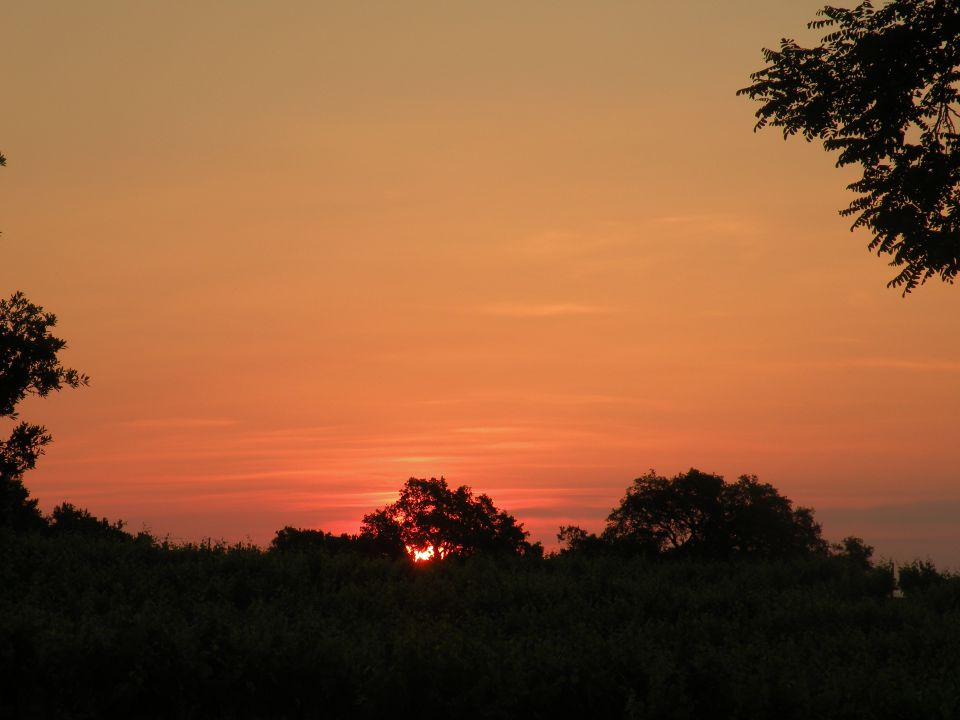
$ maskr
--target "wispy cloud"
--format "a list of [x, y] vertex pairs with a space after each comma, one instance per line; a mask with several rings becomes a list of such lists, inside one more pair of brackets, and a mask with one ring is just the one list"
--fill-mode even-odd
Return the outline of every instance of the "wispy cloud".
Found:
[[929, 372], [944, 372], [951, 373], [960, 372], [960, 362], [956, 361], [929, 359], [931, 360], [917, 360], [881, 357], [865, 357], [841, 361], [837, 364], [846, 367], [869, 368]]
[[525, 318], [543, 318], [607, 314], [616, 310], [606, 306], [561, 302], [559, 303], [495, 303], [478, 306], [475, 311], [481, 314], [502, 317]]
[[514, 254], [542, 260], [565, 260], [594, 258], [615, 253], [633, 242], [637, 231], [637, 227], [611, 223], [586, 232], [578, 232], [562, 230], [550, 230], [530, 236], [512, 244], [511, 249]]
[[807, 370], [828, 371], [847, 370], [880, 370], [927, 373], [960, 373], [960, 361], [892, 358], [875, 356], [867, 357], [840, 358], [835, 360], [824, 360], [772, 361], [760, 363], [736, 364], [742, 368], [748, 368], [755, 371], [800, 371]]
[[512, 433], [518, 433], [527, 429], [516, 426], [478, 426], [476, 427], [466, 427], [454, 428], [453, 432], [459, 433], [478, 434], [486, 435], [487, 434]]
[[193, 429], [223, 427], [237, 425], [237, 420], [226, 418], [150, 418], [121, 421], [120, 425], [131, 428], [154, 429]]
[[424, 455], [420, 456], [401, 456], [390, 458], [388, 459], [393, 462], [418, 464], [427, 463], [440, 463], [451, 460], [451, 458], [447, 456], [433, 455]]
[[655, 217], [654, 222], [661, 227], [676, 228], [688, 232], [740, 236], [756, 234], [760, 229], [755, 219], [741, 216], [726, 214], [683, 214]]

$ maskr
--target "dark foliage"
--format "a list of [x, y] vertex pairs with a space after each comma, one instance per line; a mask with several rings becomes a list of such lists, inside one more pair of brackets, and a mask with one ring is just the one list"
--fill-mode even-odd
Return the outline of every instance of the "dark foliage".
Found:
[[831, 554], [837, 557], [843, 558], [863, 569], [868, 569], [873, 566], [872, 559], [875, 549], [871, 546], [866, 544], [861, 538], [854, 536], [848, 536], [839, 542], [831, 545], [830, 550]]
[[353, 535], [345, 533], [338, 535], [318, 530], [294, 528], [287, 526], [277, 532], [270, 546], [271, 551], [283, 553], [310, 553], [323, 552], [331, 554], [352, 554], [364, 557], [377, 558], [400, 558], [406, 553], [391, 540], [387, 541], [369, 534]]
[[933, 564], [927, 561], [916, 560], [899, 568], [899, 588], [907, 595], [923, 591], [947, 583], [950, 577], [937, 571]]
[[[52, 335], [50, 331], [56, 324], [56, 317], [28, 301], [20, 292], [0, 301], [0, 419], [17, 419], [16, 407], [28, 394], [43, 397], [63, 387], [77, 387], [88, 383], [87, 377], [70, 368], [64, 368], [57, 355], [66, 346], [65, 341]], [[44, 525], [35, 499], [31, 499], [23, 483], [23, 474], [32, 468], [51, 438], [43, 426], [20, 422], [14, 427], [9, 438], [0, 442], [0, 526], [19, 531], [36, 529]]]
[[8, 299], [0, 299], [0, 417], [16, 417], [15, 406], [29, 394], [45, 397], [52, 391], [60, 390], [64, 386], [77, 387], [88, 382], [88, 378], [73, 369], [62, 367], [57, 354], [66, 347], [65, 341], [52, 335], [49, 330], [56, 325], [56, 317], [39, 306], [30, 303], [22, 293], [16, 292]]
[[513, 555], [542, 554], [542, 547], [526, 541], [528, 534], [513, 516], [496, 508], [489, 496], [483, 494], [475, 496], [466, 485], [452, 490], [443, 478], [420, 479], [410, 478], [401, 490], [399, 500], [364, 517], [360, 536], [371, 538], [393, 549], [395, 555], [405, 551], [433, 549], [438, 557], [463, 557], [479, 553], [501, 555]]
[[611, 549], [610, 543], [592, 533], [589, 533], [578, 526], [561, 526], [556, 538], [567, 547], [561, 552], [575, 552], [587, 555], [609, 554]]
[[579, 528], [562, 528], [558, 538], [572, 550], [599, 550], [605, 545], [619, 554], [672, 555], [708, 558], [746, 557], [778, 558], [807, 556], [826, 552], [827, 546], [809, 508], [793, 508], [791, 501], [779, 494], [773, 486], [759, 481], [756, 476], [743, 475], [734, 483], [726, 483], [722, 477], [692, 469], [669, 479], [652, 471], [634, 481], [617, 507], [609, 515], [605, 529], [600, 537], [588, 535]]
[[18, 532], [38, 530], [44, 527], [45, 523], [39, 509], [37, 499], [29, 497], [29, 493], [22, 481], [23, 472], [34, 467], [37, 457], [42, 451], [42, 447], [51, 440], [42, 427], [19, 422], [14, 428], [9, 439], [0, 443], [0, 528], [8, 528]]
[[16, 532], [26, 532], [42, 530], [45, 526], [45, 522], [39, 509], [37, 499], [29, 497], [29, 492], [19, 479], [0, 480], [0, 528], [9, 529]]
[[779, 50], [762, 50], [767, 67], [751, 75], [754, 84], [737, 92], [763, 103], [757, 113], [759, 129], [769, 124], [783, 128], [784, 137], [800, 133], [808, 140], [819, 139], [827, 150], [840, 152], [836, 165], [859, 164], [864, 172], [860, 180], [848, 186], [860, 195], [842, 214], [855, 216], [854, 228], [863, 226], [873, 234], [869, 249], [892, 256], [891, 265], [902, 269], [889, 283], [907, 293], [935, 275], [951, 283], [960, 270], [960, 150], [956, 125], [960, 71], [960, 4], [951, 0], [894, 0], [877, 9], [867, 0], [850, 9], [826, 6], [808, 27], [829, 30], [818, 47], [804, 48], [791, 39], [782, 39]]
[[122, 520], [111, 523], [107, 518], [98, 518], [85, 509], [78, 508], [70, 503], [65, 502], [55, 507], [49, 519], [49, 531], [54, 534], [78, 536], [79, 535], [110, 540], [130, 540], [133, 538], [123, 528], [125, 524]]
[[889, 568], [864, 571], [841, 559], [825, 556], [770, 562], [675, 560], [567, 555], [541, 560], [474, 556], [457, 563], [418, 564], [327, 552], [263, 552], [247, 546], [174, 546], [38, 533], [0, 539], [0, 717], [365, 718], [406, 715], [422, 718], [585, 717], [701, 718], [955, 718], [960, 682], [952, 668], [960, 667], [960, 583], [950, 577], [935, 588], [891, 599]]

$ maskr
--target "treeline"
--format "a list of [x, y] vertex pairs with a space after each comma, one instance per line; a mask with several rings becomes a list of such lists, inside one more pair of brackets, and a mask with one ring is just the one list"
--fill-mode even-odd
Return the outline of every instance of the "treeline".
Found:
[[399, 713], [418, 717], [839, 718], [950, 718], [960, 713], [960, 580], [920, 563], [899, 569], [903, 598], [891, 597], [895, 584], [889, 565], [866, 569], [847, 559], [822, 555], [781, 560], [630, 557], [569, 552], [543, 558], [480, 554], [431, 564], [363, 555], [329, 535], [316, 545], [283, 546], [291, 534], [280, 532], [272, 549], [211, 543], [176, 545], [78, 527], [74, 530], [0, 535], [0, 717], [329, 718], [378, 718]]
[[[270, 546], [170, 543], [64, 504], [26, 529], [0, 528], [0, 717], [375, 718], [402, 713], [424, 718], [581, 717], [664, 718], [947, 718], [960, 716], [960, 578], [920, 561], [899, 567], [871, 561], [870, 548], [856, 538], [832, 546], [821, 539], [811, 515], [748, 476], [733, 483], [694, 470], [668, 479], [650, 473], [635, 481], [598, 536], [565, 528], [566, 547], [547, 555], [493, 504], [438, 480], [408, 480], [398, 502], [369, 514], [355, 536], [288, 527], [278, 531]], [[444, 540], [450, 512], [458, 508], [474, 520], [479, 540], [462, 531], [428, 562], [415, 563], [409, 542]], [[805, 529], [799, 536], [754, 507], [778, 508], [776, 515]], [[489, 528], [504, 528], [517, 543], [499, 542]], [[700, 499], [696, 513], [679, 501], [681, 495]], [[644, 508], [628, 531], [625, 518]], [[392, 518], [384, 533], [375, 532], [383, 518]]]
[[0, 517], [0, 541], [5, 547], [37, 539], [98, 542], [108, 546], [132, 543], [161, 553], [202, 552], [272, 555], [341, 556], [352, 561], [459, 561], [478, 556], [494, 559], [519, 558], [528, 563], [575, 555], [591, 560], [636, 558], [660, 562], [755, 562], [809, 559], [831, 560], [883, 578], [888, 592], [922, 589], [954, 580], [954, 575], [940, 571], [929, 561], [915, 560], [896, 569], [890, 561], [874, 564], [874, 548], [853, 535], [834, 543], [824, 540], [810, 508], [796, 508], [772, 487], [753, 476], [742, 476], [734, 483], [726, 483], [722, 477], [693, 469], [668, 479], [652, 471], [635, 480], [598, 535], [574, 526], [561, 526], [557, 536], [563, 547], [546, 556], [541, 543], [530, 543], [521, 523], [504, 511], [498, 510], [487, 495], [475, 497], [469, 487], [451, 489], [444, 479], [409, 479], [401, 490], [398, 501], [365, 516], [359, 534], [337, 533], [287, 526], [277, 531], [268, 548], [209, 540], [199, 544], [173, 542], [144, 531], [129, 533], [123, 520], [111, 521], [64, 501], [46, 517], [21, 486], [0, 482], [0, 487], [22, 491], [6, 494]]
[[[747, 474], [730, 484], [721, 476], [693, 469], [670, 478], [651, 472], [635, 480], [608, 518], [599, 536], [576, 526], [560, 526], [557, 538], [564, 545], [560, 552], [670, 559], [693, 558], [717, 560], [739, 558], [772, 560], [821, 556], [840, 556], [868, 570], [872, 565], [873, 548], [857, 537], [849, 536], [837, 543], [827, 543], [811, 508], [797, 507], [769, 484]], [[409, 479], [402, 487], [397, 501], [363, 516], [360, 533], [335, 535], [321, 530], [286, 527], [278, 531], [270, 547], [278, 552], [308, 552], [347, 553], [363, 557], [394, 559], [408, 557], [416, 561], [436, 561], [480, 555], [543, 558], [543, 545], [529, 542], [529, 534], [515, 517], [495, 506], [489, 495], [475, 495], [469, 487], [450, 488], [445, 479]], [[0, 527], [17, 532], [67, 533], [118, 539], [127, 537], [123, 521], [111, 522], [67, 503], [57, 506], [49, 517], [44, 517], [19, 480], [0, 479], [0, 522]], [[140, 542], [155, 542], [147, 533], [139, 533]]]

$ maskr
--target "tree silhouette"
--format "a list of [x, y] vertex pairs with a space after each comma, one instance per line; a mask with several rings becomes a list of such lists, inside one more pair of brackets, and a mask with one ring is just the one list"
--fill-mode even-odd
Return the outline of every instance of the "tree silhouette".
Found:
[[513, 516], [496, 508], [490, 498], [484, 494], [474, 496], [469, 487], [462, 486], [454, 490], [450, 488], [444, 478], [419, 479], [410, 478], [401, 489], [399, 499], [394, 503], [367, 515], [363, 519], [360, 537], [369, 537], [424, 559], [435, 557], [467, 556], [479, 553], [510, 555], [542, 554], [539, 543], [532, 545], [525, 540], [528, 534]]
[[[65, 341], [51, 334], [50, 330], [57, 324], [55, 315], [28, 301], [22, 292], [16, 292], [8, 299], [0, 299], [0, 419], [17, 420], [17, 405], [29, 395], [43, 397], [64, 387], [78, 387], [89, 383], [88, 377], [59, 363], [58, 353], [67, 346]], [[23, 474], [34, 467], [38, 458], [52, 439], [45, 427], [21, 421], [14, 426], [8, 439], [0, 442], [0, 526], [21, 530], [36, 528], [43, 524], [35, 499], [31, 499], [22, 482]]]
[[833, 556], [843, 558], [849, 561], [859, 568], [866, 570], [871, 568], [873, 564], [872, 559], [874, 552], [874, 548], [863, 541], [863, 539], [856, 536], [847, 536], [838, 543], [831, 544], [830, 551]]
[[773, 558], [822, 554], [828, 548], [809, 508], [793, 508], [792, 502], [778, 493], [773, 486], [760, 482], [755, 476], [743, 475], [734, 483], [726, 483], [722, 477], [692, 469], [669, 479], [652, 471], [634, 481], [617, 507], [608, 516], [606, 527], [599, 539], [575, 527], [563, 527], [558, 538], [572, 550], [587, 549], [595, 551], [601, 541], [610, 549], [654, 555], [664, 554], [714, 558], [745, 556]]
[[[561, 554], [571, 552], [589, 555], [602, 555], [610, 553], [611, 545], [606, 540], [593, 533], [589, 533], [578, 526], [573, 525], [569, 526], [560, 526], [556, 539], [566, 547], [560, 550]], [[622, 544], [617, 548], [625, 551], [629, 554], [633, 554], [638, 550], [650, 552], [657, 552], [652, 546], [642, 548], [630, 547]]]
[[54, 508], [50, 517], [50, 531], [57, 534], [92, 537], [110, 540], [131, 540], [132, 536], [123, 529], [125, 523], [121, 520], [111, 523], [107, 518], [99, 518], [91, 514], [88, 510], [76, 507], [70, 503], [64, 502]]
[[333, 555], [338, 554], [352, 554], [368, 557], [393, 558], [405, 556], [406, 551], [396, 537], [385, 537], [381, 535], [375, 537], [371, 534], [356, 535], [344, 533], [337, 535], [317, 529], [304, 529], [287, 526], [276, 532], [269, 549], [273, 552], [310, 554], [320, 552]]
[[652, 470], [634, 482], [618, 506], [609, 515], [603, 536], [608, 540], [632, 543], [639, 548], [660, 551], [677, 551], [682, 548], [700, 554], [716, 553], [722, 543], [723, 522], [722, 501], [723, 481], [721, 477], [691, 469], [688, 473], [676, 476], [671, 480], [658, 475]]
[[723, 485], [722, 500], [726, 538], [731, 553], [768, 557], [799, 556], [824, 552], [828, 546], [821, 536], [821, 527], [814, 521], [812, 509], [804, 507], [794, 508], [791, 501], [780, 494], [772, 485], [760, 482], [755, 475], [742, 475], [735, 483]]
[[868, 249], [892, 256], [890, 265], [901, 269], [887, 286], [902, 287], [904, 295], [936, 275], [950, 283], [960, 270], [960, 151], [955, 123], [958, 113], [958, 81], [960, 77], [960, 4], [951, 0], [894, 0], [877, 10], [869, 0], [849, 9], [827, 6], [816, 13], [821, 18], [807, 24], [811, 29], [829, 29], [818, 47], [804, 48], [791, 39], [782, 39], [779, 50], [762, 50], [767, 67], [750, 75], [753, 83], [737, 92], [761, 102], [756, 130], [769, 124], [783, 128], [784, 137], [800, 133], [808, 140], [819, 139], [827, 151], [840, 151], [836, 166], [860, 164], [863, 177], [847, 187], [861, 195], [840, 213], [856, 217], [852, 228], [865, 227], [874, 235]]

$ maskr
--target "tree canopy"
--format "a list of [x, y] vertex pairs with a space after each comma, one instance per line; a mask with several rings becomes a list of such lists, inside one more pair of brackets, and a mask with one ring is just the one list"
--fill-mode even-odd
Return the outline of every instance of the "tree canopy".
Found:
[[0, 417], [16, 417], [15, 406], [29, 394], [43, 397], [66, 386], [74, 388], [88, 383], [89, 378], [74, 369], [63, 367], [57, 354], [67, 346], [65, 341], [51, 334], [50, 330], [56, 325], [57, 320], [55, 315], [30, 302], [22, 292], [16, 292], [8, 299], [0, 299]]
[[476, 495], [466, 485], [452, 490], [444, 478], [419, 479], [411, 477], [402, 488], [397, 501], [364, 517], [360, 537], [367, 537], [399, 549], [421, 559], [436, 557], [467, 556], [479, 553], [512, 555], [542, 554], [540, 545], [527, 543], [528, 534], [513, 516], [495, 507], [490, 497], [484, 494]]
[[303, 553], [307, 554], [321, 552], [331, 555], [349, 554], [367, 557], [394, 558], [405, 556], [406, 552], [395, 536], [382, 537], [369, 534], [354, 534], [342, 533], [338, 535], [318, 529], [306, 529], [287, 526], [276, 532], [270, 546], [270, 551], [282, 553]]
[[98, 518], [85, 509], [79, 508], [68, 502], [64, 502], [54, 508], [49, 519], [49, 528], [52, 533], [59, 534], [79, 535], [110, 540], [131, 540], [131, 535], [123, 529], [126, 523], [121, 520], [111, 523], [107, 518]]
[[735, 483], [727, 483], [721, 476], [693, 469], [670, 478], [658, 475], [652, 470], [635, 481], [608, 517], [605, 529], [599, 539], [576, 527], [563, 527], [558, 538], [573, 550], [599, 550], [605, 547], [654, 555], [666, 554], [713, 558], [736, 556], [769, 557], [792, 557], [824, 552], [828, 549], [810, 508], [796, 508], [771, 485], [760, 482], [756, 476], [743, 475]]
[[872, 232], [869, 249], [892, 257], [890, 265], [900, 270], [888, 284], [907, 293], [934, 276], [951, 283], [960, 270], [960, 149], [956, 125], [960, 72], [960, 4], [952, 0], [893, 0], [878, 9], [868, 0], [849, 9], [825, 6], [807, 27], [828, 30], [817, 47], [801, 47], [794, 39], [781, 39], [779, 50], [763, 49], [766, 67], [750, 75], [753, 83], [737, 92], [763, 103], [757, 113], [757, 130], [768, 125], [781, 127], [785, 138], [799, 133], [808, 141], [819, 139], [827, 151], [839, 151], [837, 166], [860, 164], [863, 177], [847, 187], [860, 194], [841, 214], [856, 217], [852, 228], [863, 227]]
[[[57, 324], [55, 315], [32, 303], [19, 291], [7, 299], [0, 299], [0, 419], [18, 420], [17, 405], [29, 395], [43, 397], [64, 387], [78, 387], [89, 382], [89, 377], [61, 364], [58, 353], [66, 347], [65, 341], [53, 335], [50, 330]], [[43, 523], [35, 499], [31, 499], [22, 482], [23, 474], [34, 467], [38, 458], [52, 439], [44, 426], [20, 421], [15, 424], [8, 439], [0, 442], [0, 527], [9, 527], [17, 530], [39, 528]]]

